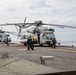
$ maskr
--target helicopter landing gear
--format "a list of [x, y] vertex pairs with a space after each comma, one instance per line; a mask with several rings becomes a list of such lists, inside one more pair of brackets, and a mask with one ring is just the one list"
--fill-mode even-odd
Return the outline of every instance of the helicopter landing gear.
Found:
[[48, 43], [49, 47], [52, 47], [52, 44], [50, 42]]
[[43, 46], [43, 44], [39, 44], [39, 46]]
[[24, 43], [24, 46], [27, 46], [27, 43]]

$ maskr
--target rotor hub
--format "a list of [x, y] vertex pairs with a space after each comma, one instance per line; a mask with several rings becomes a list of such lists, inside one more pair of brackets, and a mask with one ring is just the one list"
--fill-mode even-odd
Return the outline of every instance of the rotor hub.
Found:
[[41, 26], [42, 25], [42, 21], [35, 21], [36, 25], [37, 26]]

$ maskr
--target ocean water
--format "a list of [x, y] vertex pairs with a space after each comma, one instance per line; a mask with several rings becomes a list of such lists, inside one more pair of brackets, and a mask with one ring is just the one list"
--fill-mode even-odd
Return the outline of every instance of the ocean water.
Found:
[[75, 46], [76, 48], [76, 40], [62, 40], [60, 41], [59, 41], [61, 45], [73, 46]]

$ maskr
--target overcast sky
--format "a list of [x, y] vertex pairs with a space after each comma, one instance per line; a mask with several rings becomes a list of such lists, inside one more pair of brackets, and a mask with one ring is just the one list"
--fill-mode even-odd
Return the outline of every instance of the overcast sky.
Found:
[[[40, 20], [44, 22], [45, 23], [60, 24], [71, 26], [76, 26], [76, 0], [0, 0], [0, 24], [11, 23], [24, 22], [24, 18], [27, 17], [27, 21], [25, 22], [33, 22], [37, 20]], [[65, 40], [63, 39], [67, 40], [67, 39], [71, 40], [75, 40], [76, 38], [76, 29], [72, 29], [68, 28], [62, 29], [54, 27], [51, 27], [55, 29], [55, 34], [57, 38], [58, 39]], [[4, 27], [2, 28], [5, 30], [14, 30], [16, 29], [12, 27], [6, 27], [8, 28], [4, 29]]]

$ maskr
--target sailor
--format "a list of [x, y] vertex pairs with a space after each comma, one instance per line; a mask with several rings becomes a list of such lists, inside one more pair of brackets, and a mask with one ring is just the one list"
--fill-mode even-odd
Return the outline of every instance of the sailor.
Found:
[[55, 48], [56, 46], [56, 39], [54, 37], [52, 40], [52, 48]]
[[27, 46], [29, 51], [31, 47], [31, 50], [34, 50], [34, 47], [32, 41], [32, 37], [30, 36], [27, 40]]
[[9, 35], [8, 33], [6, 41], [6, 45], [9, 46], [9, 40], [8, 39]]

